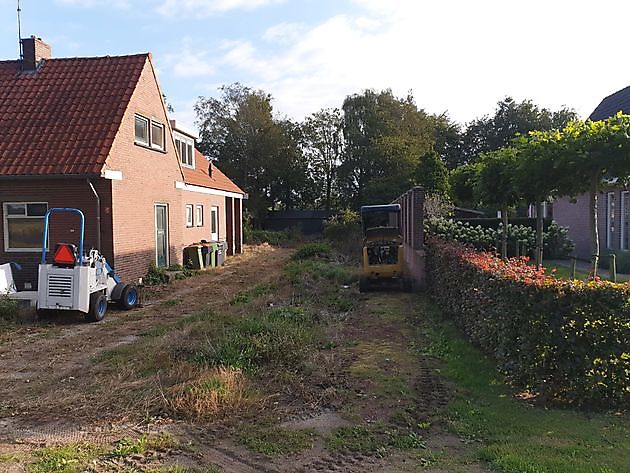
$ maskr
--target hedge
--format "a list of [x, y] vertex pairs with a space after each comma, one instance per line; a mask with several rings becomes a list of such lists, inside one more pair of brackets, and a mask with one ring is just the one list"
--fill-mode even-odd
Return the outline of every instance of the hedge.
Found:
[[527, 263], [527, 258], [514, 258], [504, 261], [490, 253], [480, 252], [456, 242], [431, 237], [428, 242], [428, 281], [434, 299], [451, 316], [474, 343], [497, 360], [499, 366], [515, 387], [529, 391], [545, 400], [553, 400], [594, 408], [630, 408], [630, 285], [597, 280], [587, 282], [565, 280], [553, 277]]

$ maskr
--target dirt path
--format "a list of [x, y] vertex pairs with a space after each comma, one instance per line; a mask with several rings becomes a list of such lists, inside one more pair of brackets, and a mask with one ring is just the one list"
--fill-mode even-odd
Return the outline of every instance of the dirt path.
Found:
[[[254, 308], [269, 307], [300, 297], [293, 288], [279, 284], [290, 250], [256, 247], [212, 273], [197, 276], [148, 293], [144, 308], [130, 312], [111, 311], [104, 323], [86, 324], [73, 317], [43, 325], [23, 326], [0, 335], [0, 471], [25, 471], [42, 446], [83, 442], [110, 445], [119, 440], [166, 433], [176, 441], [135, 455], [100, 457], [86, 471], [168, 471], [169, 465], [179, 465], [178, 472], [217, 471], [230, 473], [338, 471], [342, 472], [485, 471], [482, 466], [468, 459], [468, 446], [448, 432], [442, 412], [450, 397], [450, 389], [439, 376], [435, 362], [422, 354], [421, 317], [417, 312], [416, 295], [396, 293], [372, 293], [361, 296], [355, 286], [333, 285], [314, 302], [314, 309], [326, 319], [317, 347], [306, 363], [308, 373], [279, 371], [270, 379], [257, 379], [256, 389], [264, 400], [259, 410], [218, 422], [184, 421], [153, 413], [154, 396], [141, 399], [150, 377], [138, 376], [148, 358], [155, 364], [163, 354], [154, 345], [156, 339], [172, 350], [181, 350], [195, 333], [186, 332], [170, 346], [168, 328], [193, 315], [229, 309], [235, 316]], [[264, 283], [280, 287], [273, 293], [253, 296], [245, 305], [234, 304], [234, 296]], [[288, 453], [274, 453], [271, 449], [305, 436], [305, 446]], [[335, 312], [327, 307], [326, 296], [345, 309]], [[131, 359], [139, 365], [132, 373], [127, 365]], [[269, 440], [277, 432], [283, 435], [275, 444]], [[458, 461], [438, 462], [436, 458], [454, 458]], [[74, 471], [53, 469], [32, 471]]]

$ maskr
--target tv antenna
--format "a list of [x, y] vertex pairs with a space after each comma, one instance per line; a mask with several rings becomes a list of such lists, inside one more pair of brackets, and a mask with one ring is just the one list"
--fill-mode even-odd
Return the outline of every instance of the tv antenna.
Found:
[[19, 50], [20, 60], [23, 60], [23, 50], [21, 38], [21, 15], [20, 0], [17, 0], [17, 9], [18, 31], [18, 38]]

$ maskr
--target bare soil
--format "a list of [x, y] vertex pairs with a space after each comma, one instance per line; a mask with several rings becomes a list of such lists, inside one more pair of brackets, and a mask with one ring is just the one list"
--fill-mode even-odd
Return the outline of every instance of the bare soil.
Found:
[[[155, 471], [175, 464], [197, 472], [209, 467], [226, 473], [337, 471], [341, 472], [488, 471], [469, 457], [469, 446], [449, 432], [443, 411], [449, 400], [452, 388], [441, 379], [435, 361], [421, 354], [421, 315], [417, 311], [414, 295], [395, 292], [376, 292], [362, 296], [356, 287], [343, 288], [347, 297], [355, 301], [354, 308], [326, 324], [325, 335], [331, 346], [316, 350], [309, 362], [312, 369], [307, 373], [278, 373], [272, 378], [255, 380], [260, 402], [255, 409], [212, 422], [183, 420], [155, 412], [161, 390], [158, 376], [140, 376], [128, 366], [130, 359], [117, 366], [115, 355], [130, 350], [140, 366], [149, 358], [158, 365], [163, 353], [154, 350], [147, 333], [159, 326], [173, 324], [202, 310], [238, 312], [277, 304], [296, 295], [285, 287], [276, 294], [256, 298], [246, 309], [229, 305], [237, 293], [263, 283], [280, 281], [291, 250], [264, 245], [247, 248], [244, 254], [230, 259], [224, 267], [188, 279], [145, 291], [143, 307], [129, 312], [112, 309], [102, 323], [88, 324], [78, 315], [58, 314], [46, 320], [0, 329], [0, 471], [26, 472], [36, 450], [44, 446], [85, 442], [110, 446], [119, 439], [168, 433], [178, 442], [171, 447], [124, 458], [104, 459], [94, 463], [89, 471]], [[376, 452], [331, 448], [327, 439], [340, 428], [380, 426], [387, 429], [402, 420], [417, 427], [426, 448], [392, 449]], [[270, 427], [314, 433], [312, 446], [297, 454], [267, 455], [248, 450], [238, 438], [243, 431]], [[180, 349], [185, 340], [172, 340], [173, 349]], [[458, 460], [444, 463], [434, 460], [437, 456]], [[165, 332], [162, 342], [172, 336]]]

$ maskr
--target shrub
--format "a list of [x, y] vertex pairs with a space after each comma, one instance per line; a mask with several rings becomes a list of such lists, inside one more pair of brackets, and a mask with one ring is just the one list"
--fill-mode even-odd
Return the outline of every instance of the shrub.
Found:
[[252, 230], [251, 235], [251, 243], [257, 244], [266, 243], [277, 246], [279, 245], [286, 244], [289, 240], [289, 235], [287, 231], [254, 230]]
[[328, 257], [332, 253], [332, 249], [330, 245], [326, 243], [315, 242], [313, 243], [309, 243], [302, 246], [295, 251], [291, 257], [292, 260], [302, 260], [315, 258]]
[[18, 309], [18, 305], [17, 301], [10, 298], [4, 294], [0, 294], [0, 319], [11, 320], [15, 320], [17, 317]]
[[169, 282], [169, 278], [166, 272], [167, 270], [164, 268], [158, 267], [152, 263], [143, 279], [144, 284], [148, 286], [164, 284]]
[[[497, 228], [493, 228], [452, 219], [436, 218], [430, 218], [425, 221], [425, 231], [429, 234], [471, 245], [480, 250], [495, 250], [501, 238], [502, 224], [499, 224]], [[543, 234], [544, 254], [545, 258], [566, 258], [574, 250], [574, 244], [568, 237], [568, 229], [552, 222]], [[517, 242], [524, 243], [527, 253], [536, 247], [535, 236], [535, 230], [526, 225], [516, 225], [508, 224], [508, 231], [509, 251], [513, 254]]]
[[489, 253], [475, 251], [470, 247], [432, 237], [428, 242], [428, 279], [433, 296], [438, 304], [454, 318], [469, 338], [497, 360], [500, 367], [516, 387], [529, 390], [546, 398], [595, 407], [627, 406], [630, 399], [630, 286], [597, 280], [587, 282], [554, 278], [528, 264], [525, 257], [504, 261]]
[[360, 226], [361, 219], [359, 213], [350, 209], [342, 210], [336, 215], [327, 220], [324, 224], [324, 234], [325, 238], [333, 242], [345, 242], [351, 239], [359, 238], [361, 229]]

